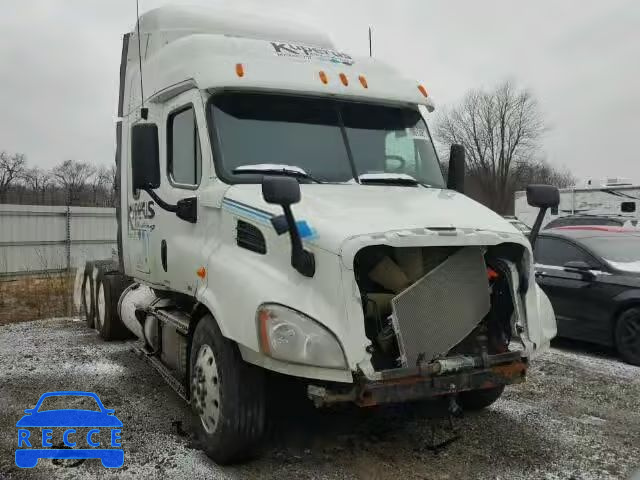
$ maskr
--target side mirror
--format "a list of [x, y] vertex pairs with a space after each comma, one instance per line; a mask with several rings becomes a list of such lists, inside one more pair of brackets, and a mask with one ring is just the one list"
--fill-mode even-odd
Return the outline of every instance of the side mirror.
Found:
[[450, 150], [449, 165], [448, 169], [447, 188], [454, 190], [464, 194], [465, 173], [465, 150], [463, 146], [458, 144], [453, 144]]
[[587, 262], [581, 261], [571, 261], [563, 264], [563, 269], [568, 272], [573, 273], [579, 274], [587, 278], [592, 278], [595, 276], [591, 272], [592, 267]]
[[559, 191], [557, 187], [549, 185], [529, 185], [526, 190], [527, 200], [528, 204], [534, 207], [541, 208], [553, 208], [559, 206], [560, 198]]
[[[308, 277], [313, 277], [315, 273], [315, 258], [313, 253], [304, 250], [301, 239], [295, 219], [291, 210], [291, 205], [299, 202], [301, 197], [300, 186], [297, 180], [292, 177], [263, 176], [262, 191], [264, 200], [268, 203], [280, 205], [283, 209], [292, 247], [291, 260], [291, 265], [301, 274]], [[278, 221], [283, 217], [275, 217], [272, 222], [277, 232], [279, 230]]]
[[301, 198], [300, 186], [296, 178], [284, 176], [280, 177], [272, 176], [264, 176], [262, 184], [262, 188], [263, 198], [267, 203], [281, 205], [291, 205], [299, 202]]
[[528, 185], [526, 191], [528, 204], [532, 206], [540, 209], [537, 217], [529, 235], [529, 239], [533, 249], [535, 249], [536, 240], [539, 234], [544, 217], [548, 209], [558, 207], [560, 200], [560, 195], [557, 187], [549, 185]]
[[158, 129], [157, 125], [150, 123], [143, 123], [132, 126], [131, 141], [132, 184], [134, 191], [142, 190], [147, 192], [160, 208], [175, 213], [181, 219], [191, 223], [197, 223], [197, 198], [193, 197], [182, 199], [175, 205], [168, 204], [159, 197], [153, 190], [160, 187], [160, 175]]
[[160, 185], [159, 145], [158, 140], [158, 129], [157, 125], [148, 123], [134, 125], [132, 129], [131, 146], [132, 184], [134, 190], [157, 189]]

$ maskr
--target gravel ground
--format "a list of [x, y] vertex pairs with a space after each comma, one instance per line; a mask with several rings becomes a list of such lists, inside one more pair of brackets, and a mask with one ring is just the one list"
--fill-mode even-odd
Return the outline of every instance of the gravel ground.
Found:
[[[455, 423], [463, 436], [436, 456], [425, 448], [430, 428], [419, 408], [406, 406], [371, 409], [291, 414], [280, 421], [278, 432], [261, 458], [243, 466], [219, 468], [194, 446], [187, 432], [193, 419], [184, 403], [145, 361], [137, 356], [129, 343], [104, 343], [81, 322], [66, 318], [0, 326], [0, 478], [193, 478], [304, 479], [308, 478], [417, 479], [521, 479], [629, 479], [640, 467], [640, 369], [598, 353], [582, 353], [574, 347], [555, 348], [535, 361], [526, 384], [509, 388], [495, 405], [479, 414], [469, 414]], [[107, 408], [114, 408], [124, 425], [122, 434], [126, 465], [118, 471], [104, 469], [98, 460], [88, 460], [75, 468], [55, 464], [50, 460], [41, 460], [33, 470], [16, 469], [12, 455], [17, 443], [16, 423], [25, 408], [31, 408], [42, 393], [55, 390], [83, 390], [96, 392]]]

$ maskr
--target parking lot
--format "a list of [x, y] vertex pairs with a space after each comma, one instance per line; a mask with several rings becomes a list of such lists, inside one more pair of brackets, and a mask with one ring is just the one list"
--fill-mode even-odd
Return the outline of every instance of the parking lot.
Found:
[[[418, 407], [390, 407], [367, 410], [293, 413], [276, 419], [277, 430], [261, 458], [245, 465], [221, 468], [211, 462], [189, 438], [189, 408], [127, 342], [105, 343], [79, 320], [55, 319], [0, 326], [0, 477], [13, 478], [224, 478], [347, 478], [460, 479], [465, 478], [508, 479], [531, 478], [560, 479], [629, 479], [640, 467], [640, 369], [621, 362], [609, 354], [563, 342], [534, 362], [527, 383], [510, 388], [494, 406], [479, 414], [468, 415], [455, 423], [462, 437], [437, 455], [426, 449], [430, 425]], [[59, 461], [43, 460], [32, 470], [19, 470], [14, 464], [14, 452], [17, 442], [16, 422], [27, 408], [32, 408], [42, 393], [56, 390], [83, 390], [97, 393], [107, 408], [113, 408], [124, 425], [122, 434], [125, 462], [121, 470], [105, 470], [98, 460], [88, 460], [74, 467]]]

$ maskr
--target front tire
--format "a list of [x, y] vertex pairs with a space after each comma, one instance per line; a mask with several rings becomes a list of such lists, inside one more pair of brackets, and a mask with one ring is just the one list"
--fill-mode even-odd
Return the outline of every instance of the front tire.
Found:
[[615, 339], [616, 347], [621, 357], [627, 362], [634, 365], [640, 365], [640, 307], [634, 307], [622, 312], [617, 321], [615, 331]]
[[194, 333], [190, 356], [190, 374], [191, 404], [198, 418], [196, 423], [197, 437], [205, 453], [219, 465], [234, 463], [253, 457], [260, 446], [265, 431], [266, 417], [265, 413], [266, 401], [265, 374], [260, 369], [244, 362], [235, 344], [222, 336], [219, 328], [211, 315], [206, 315], [199, 322]]
[[476, 411], [481, 410], [493, 404], [499, 399], [503, 392], [505, 387], [503, 386], [498, 386], [498, 387], [462, 392], [459, 395], [458, 400], [463, 409], [469, 411]]

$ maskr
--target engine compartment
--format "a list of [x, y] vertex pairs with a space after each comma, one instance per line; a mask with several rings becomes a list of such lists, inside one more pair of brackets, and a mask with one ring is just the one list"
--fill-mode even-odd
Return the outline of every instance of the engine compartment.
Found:
[[[455, 355], [488, 355], [508, 352], [511, 340], [518, 335], [509, 278], [510, 272], [505, 261], [521, 264], [526, 248], [515, 244], [502, 244], [489, 247], [408, 247], [396, 248], [384, 245], [369, 246], [359, 250], [354, 259], [354, 272], [361, 296], [366, 336], [371, 342], [369, 350], [374, 371], [392, 370]], [[466, 330], [455, 324], [463, 317], [446, 318], [441, 309], [435, 312], [421, 306], [420, 312], [416, 314], [417, 329], [407, 329], [407, 323], [398, 322], [399, 299], [421, 283], [428, 286], [419, 294], [448, 297], [432, 299], [450, 307], [454, 313], [471, 302], [472, 311], [465, 314], [476, 312], [477, 318], [466, 318], [467, 325]], [[430, 331], [434, 337], [443, 330], [458, 327], [458, 331], [443, 340], [451, 342], [434, 346], [437, 356], [433, 354], [409, 357], [411, 363], [407, 364], [406, 343], [415, 341], [411, 337], [420, 332], [424, 336], [424, 323], [432, 323]], [[445, 268], [456, 256], [460, 257], [472, 248], [478, 252], [478, 257], [468, 256], [470, 263], [476, 262], [475, 268], [469, 265], [477, 280], [465, 290], [459, 277], [451, 279]], [[430, 341], [437, 342], [436, 338], [426, 338], [426, 346]], [[479, 306], [487, 303], [486, 313]], [[440, 278], [443, 282], [450, 281], [445, 285], [440, 284]], [[478, 278], [479, 267], [482, 278]]]

